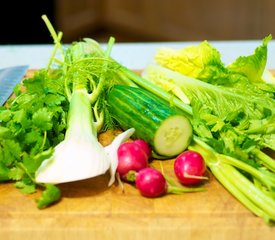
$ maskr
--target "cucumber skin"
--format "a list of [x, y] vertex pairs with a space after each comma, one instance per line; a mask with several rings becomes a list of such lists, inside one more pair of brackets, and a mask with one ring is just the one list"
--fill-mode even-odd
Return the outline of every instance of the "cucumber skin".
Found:
[[126, 130], [132, 127], [135, 128], [135, 133], [133, 136], [136, 138], [142, 139], [149, 143], [154, 150], [154, 140], [155, 134], [160, 125], [168, 118], [173, 115], [182, 115], [179, 111], [171, 106], [164, 100], [145, 90], [139, 88], [122, 85], [114, 85], [108, 94], [107, 101], [109, 106], [109, 110], [112, 116], [118, 123], [123, 130]]

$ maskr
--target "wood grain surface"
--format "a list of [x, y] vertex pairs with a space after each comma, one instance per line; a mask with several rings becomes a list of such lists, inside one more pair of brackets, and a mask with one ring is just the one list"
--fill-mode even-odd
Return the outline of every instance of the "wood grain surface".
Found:
[[[167, 195], [160, 198], [153, 199], [142, 197], [133, 185], [124, 183], [124, 192], [117, 183], [108, 188], [109, 173], [92, 179], [58, 185], [62, 192], [62, 198], [60, 202], [43, 210], [37, 209], [35, 201], [41, 193], [40, 191], [32, 195], [24, 195], [10, 183], [0, 184], [0, 240], [23, 239], [34, 240], [59, 239], [75, 239], [80, 240], [85, 239], [159, 239], [170, 239], [198, 240], [202, 239], [221, 240], [259, 240], [270, 240], [275, 238], [275, 228], [268, 225], [260, 218], [255, 216], [240, 203], [217, 182], [209, 172], [209, 181], [205, 182], [206, 192], [188, 193], [180, 195]], [[173, 159], [159, 162], [155, 160], [150, 164], [157, 168], [162, 164], [166, 174], [173, 177]], [[98, 137], [103, 145], [109, 144], [117, 133], [109, 132]]]

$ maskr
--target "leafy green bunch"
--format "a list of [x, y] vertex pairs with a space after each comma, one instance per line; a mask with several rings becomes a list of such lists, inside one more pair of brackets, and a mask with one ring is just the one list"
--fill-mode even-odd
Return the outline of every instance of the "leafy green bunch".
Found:
[[[64, 90], [62, 78], [58, 72], [49, 73], [45, 70], [40, 70], [33, 76], [25, 80], [22, 85], [18, 85], [15, 90], [15, 96], [8, 100], [6, 106], [0, 107], [0, 181], [15, 181], [15, 186], [25, 193], [31, 193], [35, 192], [37, 186], [34, 177], [35, 172], [43, 160], [47, 158], [53, 152], [53, 147], [64, 138], [68, 105]], [[59, 198], [59, 191], [51, 185], [44, 185], [40, 187], [47, 187], [49, 195], [56, 195], [56, 198]], [[44, 205], [42, 198], [38, 203]]]
[[202, 153], [209, 168], [217, 179], [238, 199], [253, 212], [267, 221], [275, 221], [275, 194], [275, 161], [270, 155], [266, 154], [267, 150], [275, 151], [275, 79], [271, 74], [266, 75], [267, 47], [268, 43], [271, 39], [271, 34], [265, 38], [260, 46], [256, 48], [253, 54], [239, 57], [232, 63], [226, 66], [221, 60], [219, 52], [212, 45], [205, 41], [196, 46], [191, 46], [177, 50], [164, 48], [159, 50], [155, 57], [155, 64], [148, 65], [143, 74], [144, 78], [158, 86], [164, 91], [169, 93], [182, 103], [174, 102], [176, 106], [189, 114], [194, 130], [195, 135], [193, 143], [189, 148]]
[[[0, 107], [0, 182], [10, 181], [15, 182], [15, 186], [24, 193], [29, 194], [36, 192], [39, 187], [43, 191], [41, 198], [37, 200], [38, 207], [43, 208], [59, 200], [61, 196], [60, 190], [54, 182], [42, 182], [37, 180], [37, 172], [42, 163], [47, 160], [52, 161], [57, 146], [75, 132], [81, 124], [87, 125], [91, 132], [91, 137], [96, 145], [100, 146], [97, 142], [97, 133], [104, 130], [112, 125], [104, 100], [110, 86], [114, 85], [114, 71], [119, 67], [109, 56], [114, 41], [111, 37], [107, 50], [103, 50], [96, 41], [88, 38], [65, 47], [61, 43], [62, 32], [56, 33], [46, 16], [42, 16], [54, 40], [53, 52], [48, 64], [45, 68], [36, 70], [32, 75], [27, 77], [24, 81], [15, 88], [13, 97], [8, 100], [5, 106]], [[76, 102], [81, 103], [85, 100], [89, 104], [81, 108]], [[88, 118], [83, 120], [81, 116], [83, 112], [87, 113]], [[103, 156], [108, 156], [102, 151]], [[68, 131], [69, 125], [72, 130]]]

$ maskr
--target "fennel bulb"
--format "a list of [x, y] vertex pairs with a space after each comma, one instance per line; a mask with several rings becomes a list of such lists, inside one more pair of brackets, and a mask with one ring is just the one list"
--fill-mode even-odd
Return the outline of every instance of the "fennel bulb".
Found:
[[108, 169], [112, 168], [112, 173], [111, 180], [109, 185], [113, 183], [115, 171], [117, 164], [117, 158], [110, 156], [114, 155], [121, 142], [126, 140], [133, 134], [133, 129], [130, 129], [120, 136], [120, 135], [116, 137], [120, 140], [115, 140], [108, 148], [108, 152], [98, 141], [95, 123], [93, 120], [92, 109], [90, 104], [89, 95], [85, 89], [74, 90], [71, 97], [68, 120], [68, 126], [64, 140], [55, 147], [53, 155], [49, 158], [43, 161], [36, 173], [36, 181], [42, 183], [50, 183], [55, 184], [80, 180], [90, 178], [104, 174]]

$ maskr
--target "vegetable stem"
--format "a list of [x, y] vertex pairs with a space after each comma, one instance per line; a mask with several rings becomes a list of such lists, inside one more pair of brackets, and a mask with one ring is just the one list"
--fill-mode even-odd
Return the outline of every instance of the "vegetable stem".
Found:
[[254, 149], [253, 152], [255, 155], [255, 156], [259, 158], [259, 159], [263, 164], [264, 165], [268, 168], [274, 172], [275, 172], [275, 160], [263, 152], [258, 149]]
[[[102, 68], [102, 70], [100, 76], [99, 82], [97, 86], [94, 90], [90, 96], [90, 100], [92, 104], [95, 102], [102, 90], [105, 85], [106, 78], [105, 74], [107, 70], [108, 66], [108, 61], [104, 61]], [[115, 40], [112, 36], [109, 40], [107, 50], [106, 48], [105, 55], [105, 56], [107, 60], [110, 56], [112, 47], [114, 43]]]
[[62, 38], [63, 34], [64, 33], [60, 32], [57, 34], [55, 30], [49, 20], [46, 15], [42, 15], [42, 19], [43, 19], [54, 41], [55, 47], [54, 45], [54, 49], [50, 58], [50, 60], [47, 67], [47, 71], [49, 71], [57, 51], [59, 49], [61, 53], [61, 56], [63, 56], [63, 50], [61, 45], [60, 42]]
[[226, 171], [223, 167], [216, 165], [211, 165], [211, 171], [213, 174], [224, 187], [234, 196], [245, 206], [252, 212], [256, 215], [263, 218], [268, 222], [269, 218], [262, 209], [249, 200], [245, 194], [241, 191], [239, 190], [235, 184], [236, 183], [236, 179], [229, 178], [228, 179], [228, 174], [231, 174], [231, 169], [227, 169]]
[[246, 164], [243, 162], [234, 158], [224, 155], [220, 154], [219, 153], [218, 158], [222, 158], [222, 162], [229, 164], [250, 174], [254, 177], [256, 177], [259, 181], [265, 185], [270, 189], [273, 187], [275, 187], [275, 176], [273, 173], [265, 174], [265, 172], [255, 168], [250, 165]]
[[191, 187], [177, 186], [177, 185], [173, 179], [165, 175], [164, 176], [168, 184], [168, 186], [167, 193], [178, 194], [192, 192], [199, 192], [207, 190], [203, 187]]
[[122, 73], [126, 75], [134, 82], [139, 86], [151, 92], [165, 100], [173, 105], [174, 105], [180, 109], [183, 110], [186, 115], [186, 117], [192, 118], [192, 109], [190, 105], [185, 104], [180, 100], [174, 97], [173, 95], [166, 92], [156, 85], [138, 75], [132, 71], [124, 67], [121, 68]]
[[[233, 166], [229, 164], [236, 164], [236, 161], [228, 157], [221, 154], [216, 153], [212, 148], [198, 138], [198, 137], [194, 137], [194, 142], [189, 148], [198, 151], [203, 155], [207, 165], [210, 169], [213, 174], [222, 184], [230, 192], [242, 203], [255, 214], [265, 219], [266, 221], [275, 220], [275, 202], [273, 198], [269, 195], [259, 189], [250, 181]], [[241, 163], [238, 163], [237, 166], [244, 170], [248, 170], [250, 173], [254, 174], [258, 177], [260, 176], [260, 172], [252, 171], [249, 166], [245, 166]]]
[[238, 180], [237, 188], [246, 195], [248, 199], [263, 210], [270, 218], [270, 219], [275, 220], [275, 200], [269, 197], [260, 190], [253, 185], [255, 184], [252, 183], [238, 171], [233, 167], [229, 165], [223, 165], [224, 171], [228, 171], [227, 179], [228, 178], [232, 179], [232, 181], [236, 181], [237, 178]]
[[92, 132], [95, 136], [97, 135], [97, 131], [95, 126], [93, 117], [92, 110], [88, 96], [87, 90], [85, 89], [79, 89], [74, 91], [71, 98], [70, 105], [71, 105], [68, 117], [68, 124], [66, 133], [65, 138], [78, 138], [77, 134], [81, 134], [86, 131], [87, 132]]

